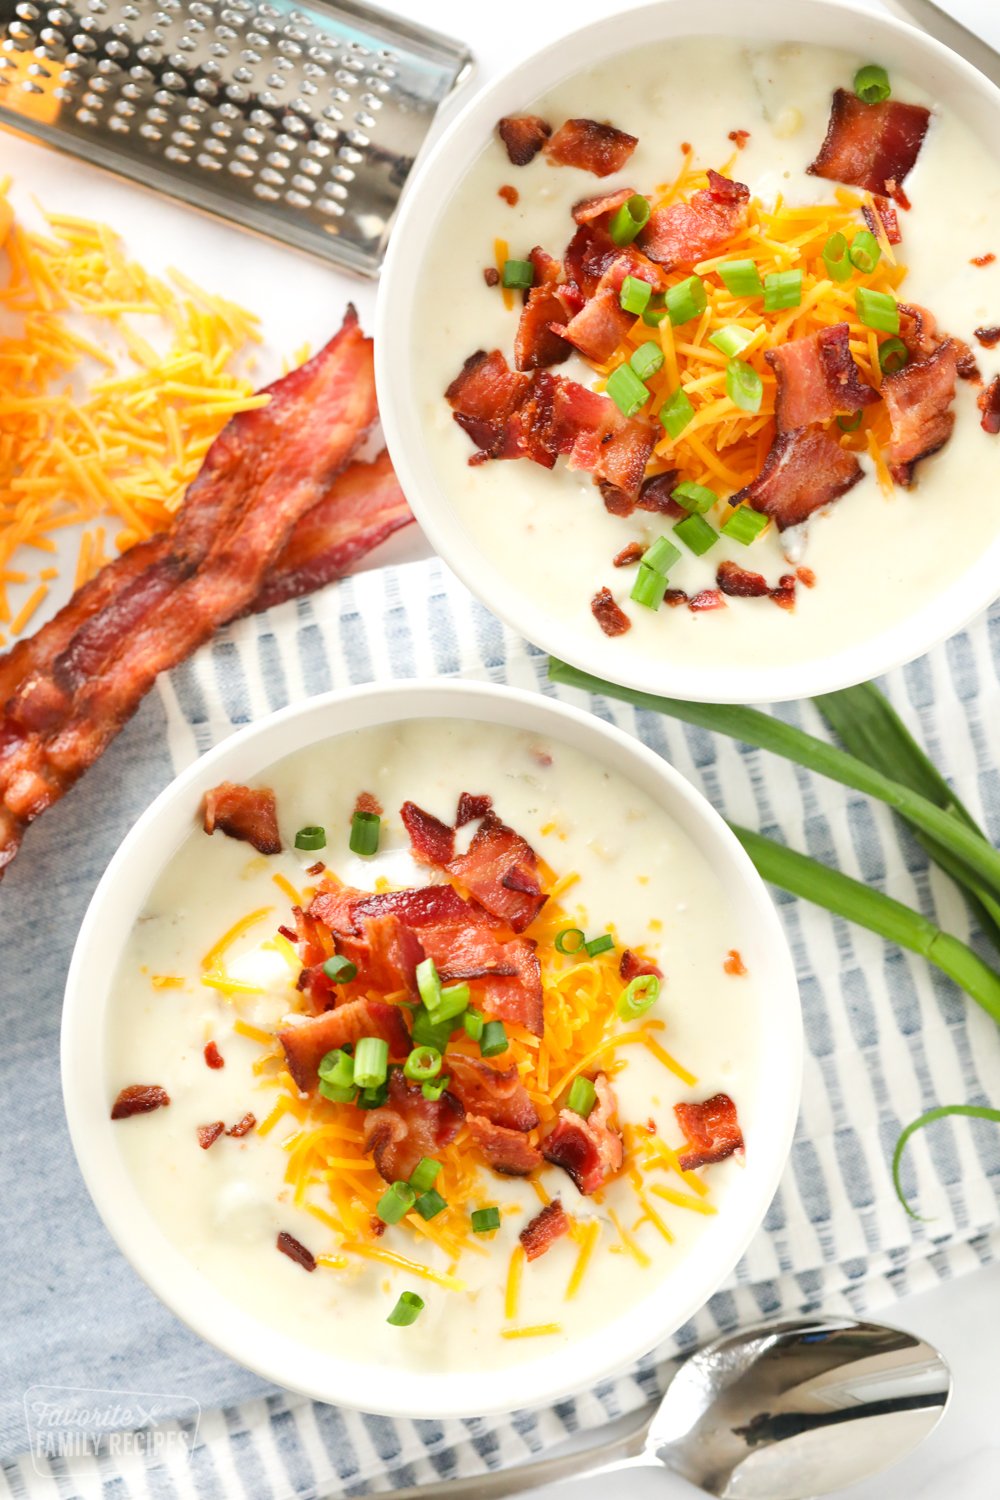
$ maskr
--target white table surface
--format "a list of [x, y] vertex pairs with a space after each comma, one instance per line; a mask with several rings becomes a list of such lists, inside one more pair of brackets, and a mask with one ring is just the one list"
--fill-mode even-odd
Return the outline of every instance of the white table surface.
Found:
[[[364, 325], [371, 327], [375, 289], [290, 251], [268, 244], [26, 141], [0, 132], [0, 177], [12, 173], [14, 206], [27, 216], [34, 212], [32, 198], [51, 209], [103, 218], [122, 232], [131, 250], [151, 267], [175, 264], [209, 288], [222, 291], [262, 314], [266, 343], [261, 362], [262, 379], [279, 372], [282, 358], [307, 340], [315, 347], [334, 329], [348, 296], [357, 303]], [[995, 1328], [1000, 1295], [999, 1265], [905, 1301], [887, 1310], [886, 1319], [927, 1337], [945, 1353], [955, 1375], [952, 1405], [936, 1432], [914, 1456], [885, 1475], [841, 1493], [843, 1500], [1000, 1500], [1000, 1434], [995, 1393], [1000, 1365]], [[554, 0], [508, 0], [501, 6], [457, 0], [382, 0], [386, 6], [466, 40], [478, 60], [472, 89], [572, 25], [584, 24], [608, 13], [607, 0], [575, 0], [572, 9]], [[546, 1500], [645, 1500], [693, 1497], [701, 1492], [663, 1471], [643, 1471], [609, 1480], [579, 1480], [532, 1492]], [[1000, 0], [942, 0], [950, 12], [1000, 50]], [[430, 548], [414, 526], [372, 554], [367, 566], [428, 555]], [[894, 0], [861, 0], [873, 9], [898, 10]]]

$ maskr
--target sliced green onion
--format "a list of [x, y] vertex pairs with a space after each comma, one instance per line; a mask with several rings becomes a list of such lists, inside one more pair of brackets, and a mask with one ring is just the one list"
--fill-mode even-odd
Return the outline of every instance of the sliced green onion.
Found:
[[380, 838], [380, 814], [360, 810], [353, 813], [349, 846], [351, 851], [362, 856], [370, 856], [377, 852]]
[[358, 1108], [365, 1110], [380, 1108], [386, 1102], [388, 1095], [388, 1081], [377, 1087], [364, 1089], [357, 1095], [355, 1102]]
[[645, 381], [658, 372], [664, 363], [664, 356], [660, 345], [654, 341], [650, 340], [640, 345], [631, 356], [629, 363], [634, 372], [641, 380]]
[[358, 1041], [354, 1058], [354, 1083], [363, 1090], [376, 1089], [386, 1080], [388, 1068], [388, 1044], [384, 1039], [375, 1037], [363, 1037]]
[[906, 344], [898, 337], [893, 337], [881, 342], [879, 346], [879, 360], [880, 368], [887, 374], [892, 374], [903, 368], [908, 362], [910, 357]]
[[451, 1019], [436, 1022], [422, 1004], [416, 1008], [413, 1015], [412, 1040], [415, 1046], [429, 1046], [443, 1054], [455, 1026]]
[[659, 997], [661, 982], [658, 976], [650, 974], [640, 974], [633, 979], [620, 994], [616, 1003], [617, 1014], [623, 1020], [637, 1019], [653, 1006]]
[[424, 1193], [433, 1188], [435, 1182], [442, 1169], [442, 1164], [434, 1158], [422, 1157], [409, 1178], [409, 1183], [416, 1193]]
[[764, 279], [764, 310], [770, 312], [784, 310], [800, 304], [802, 295], [802, 269], [794, 269], [770, 273]]
[[763, 383], [759, 374], [747, 363], [738, 359], [731, 359], [727, 362], [725, 384], [726, 394], [734, 405], [745, 411], [754, 413], [759, 410], [763, 395]]
[[349, 1103], [354, 1101], [357, 1091], [353, 1085], [341, 1085], [329, 1082], [321, 1078], [318, 1085], [318, 1090], [323, 1097], [335, 1103]]
[[641, 195], [635, 194], [626, 201], [612, 216], [608, 231], [611, 238], [616, 245], [623, 246], [632, 242], [648, 221], [651, 212], [649, 201]]
[[332, 982], [345, 984], [354, 980], [357, 976], [357, 967], [352, 961], [341, 955], [334, 955], [323, 963], [323, 972]]
[[876, 267], [881, 257], [881, 248], [876, 238], [867, 228], [859, 231], [851, 241], [849, 256], [852, 265], [864, 274], [870, 274]]
[[431, 1022], [436, 1025], [454, 1021], [458, 1017], [467, 1009], [470, 999], [470, 990], [467, 983], [461, 983], [441, 989], [437, 1002], [430, 1012]]
[[416, 1196], [414, 1190], [407, 1182], [399, 1180], [394, 1182], [379, 1200], [376, 1206], [376, 1214], [385, 1223], [391, 1225], [398, 1223], [413, 1207]]
[[898, 334], [900, 324], [898, 306], [893, 295], [858, 286], [855, 296], [857, 313], [862, 323], [878, 331], [894, 334]]
[[854, 79], [854, 93], [867, 104], [879, 103], [889, 99], [891, 92], [891, 87], [887, 71], [882, 66], [869, 64], [862, 67], [856, 72]]
[[504, 263], [501, 277], [502, 287], [510, 289], [517, 289], [530, 288], [534, 281], [534, 266], [530, 260], [508, 259]]
[[614, 939], [610, 933], [605, 933], [585, 943], [584, 948], [589, 957], [593, 958], [604, 952], [614, 949]]
[[754, 334], [740, 325], [733, 324], [724, 326], [709, 336], [708, 342], [728, 356], [735, 356], [741, 353], [753, 340]]
[[442, 1065], [442, 1053], [435, 1048], [425, 1045], [414, 1048], [407, 1057], [403, 1068], [404, 1076], [411, 1080], [423, 1082], [433, 1079], [440, 1073]]
[[731, 510], [721, 527], [722, 534], [744, 545], [750, 545], [761, 534], [768, 524], [768, 517], [749, 506], [743, 505]]
[[394, 1326], [408, 1326], [415, 1322], [425, 1305], [423, 1299], [416, 1293], [404, 1291], [400, 1296], [393, 1310], [385, 1321]]
[[740, 297], [753, 297], [762, 295], [764, 289], [756, 263], [751, 259], [738, 259], [720, 264], [716, 269], [726, 288], [732, 295]]
[[[642, 565], [666, 577], [670, 569], [680, 558], [681, 554], [666, 536], [660, 535], [646, 550], [642, 555], [640, 561]], [[590, 947], [585, 942], [584, 947]]]
[[447, 1088], [450, 1081], [450, 1075], [443, 1075], [432, 1081], [424, 1082], [421, 1086], [423, 1097], [429, 1101], [434, 1102], [438, 1101]]
[[694, 417], [694, 408], [683, 388], [679, 387], [660, 408], [658, 415], [659, 420], [669, 436], [675, 440]]
[[312, 851], [324, 848], [326, 844], [326, 833], [324, 827], [317, 825], [309, 825], [298, 830], [295, 835], [295, 848]]
[[619, 295], [621, 309], [637, 316], [641, 315], [648, 303], [652, 293], [652, 287], [648, 282], [640, 278], [627, 275], [623, 280]]
[[863, 417], [863, 411], [859, 409], [850, 416], [840, 415], [837, 419], [838, 428], [847, 433], [855, 431], [860, 427]]
[[719, 533], [700, 515], [689, 515], [672, 527], [674, 534], [697, 556], [704, 555], [719, 539]]
[[707, 305], [707, 293], [702, 279], [695, 274], [668, 289], [665, 295], [667, 311], [672, 325], [681, 325], [700, 315]]
[[827, 272], [831, 279], [840, 282], [847, 280], [851, 274], [852, 270], [847, 239], [841, 232], [835, 232], [827, 240], [821, 253]]
[[567, 1099], [566, 1107], [584, 1117], [588, 1117], [596, 1102], [596, 1090], [592, 1081], [581, 1075], [574, 1080]]
[[640, 565], [630, 593], [631, 600], [656, 611], [662, 602], [666, 591], [667, 579], [665, 575], [644, 565]]
[[554, 945], [557, 951], [563, 954], [572, 955], [578, 952], [583, 948], [585, 941], [585, 933], [580, 928], [571, 927], [562, 930], [555, 936]]
[[447, 1200], [438, 1192], [432, 1189], [423, 1193], [415, 1199], [414, 1210], [426, 1221], [431, 1219], [448, 1207]]
[[355, 1083], [355, 1065], [353, 1057], [342, 1049], [335, 1049], [325, 1054], [318, 1065], [318, 1075], [321, 1081], [344, 1088], [352, 1087]]
[[691, 513], [703, 514], [716, 504], [718, 497], [716, 493], [709, 488], [686, 480], [672, 491], [672, 497], [682, 508]]
[[490, 1057], [499, 1055], [508, 1049], [509, 1043], [506, 1031], [502, 1021], [492, 1020], [485, 1023], [480, 1041], [480, 1052], [483, 1057]]
[[626, 418], [634, 417], [645, 404], [650, 394], [647, 388], [627, 363], [616, 368], [608, 378], [605, 389], [607, 394]]
[[647, 305], [642, 314], [642, 321], [647, 326], [657, 328], [667, 315], [667, 310], [665, 300], [662, 294], [655, 294]]
[[469, 1008], [464, 1013], [462, 1017], [462, 1024], [466, 1034], [474, 1041], [480, 1041], [484, 1026], [484, 1017], [479, 1011]]
[[499, 1208], [494, 1206], [483, 1209], [473, 1210], [471, 1214], [471, 1226], [474, 1233], [481, 1234], [493, 1232], [500, 1227], [501, 1218]]
[[421, 998], [428, 1011], [432, 1013], [439, 1002], [441, 993], [441, 985], [434, 960], [427, 958], [416, 965], [415, 975], [418, 988]]
[[904, 1128], [896, 1142], [892, 1166], [893, 1181], [897, 1197], [909, 1216], [921, 1222], [929, 1222], [922, 1216], [917, 1214], [910, 1206], [902, 1189], [900, 1178], [900, 1169], [903, 1155], [908, 1141], [915, 1132], [940, 1119], [955, 1116], [975, 1118], [1000, 1124], [1000, 1110], [985, 1106], [953, 1104], [935, 1107], [927, 1111]]

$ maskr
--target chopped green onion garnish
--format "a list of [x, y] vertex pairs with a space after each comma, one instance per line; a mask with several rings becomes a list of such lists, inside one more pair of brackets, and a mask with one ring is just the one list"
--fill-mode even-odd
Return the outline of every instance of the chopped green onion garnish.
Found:
[[879, 347], [879, 358], [880, 368], [887, 374], [893, 374], [905, 366], [910, 358], [909, 351], [905, 343], [899, 337], [893, 337], [882, 342]]
[[326, 832], [322, 826], [314, 825], [309, 825], [298, 830], [295, 835], [295, 848], [312, 851], [324, 848], [326, 844]]
[[642, 321], [647, 326], [658, 327], [667, 315], [667, 310], [665, 300], [662, 294], [654, 294], [647, 305], [642, 314]]
[[875, 236], [869, 230], [865, 229], [859, 231], [851, 241], [849, 255], [852, 265], [864, 274], [869, 274], [875, 269], [881, 256], [881, 249]]
[[386, 1102], [388, 1095], [388, 1082], [383, 1082], [380, 1086], [373, 1088], [366, 1088], [360, 1092], [355, 1100], [357, 1107], [366, 1110], [379, 1108]]
[[405, 1078], [422, 1082], [435, 1078], [441, 1072], [442, 1062], [442, 1053], [431, 1046], [418, 1046], [411, 1051], [405, 1061], [403, 1070]]
[[421, 1193], [430, 1191], [442, 1169], [442, 1164], [434, 1158], [422, 1157], [409, 1178], [409, 1183], [416, 1193]]
[[768, 517], [749, 506], [744, 505], [732, 510], [721, 527], [722, 534], [744, 545], [749, 545], [761, 534], [768, 524]]
[[334, 955], [323, 963], [323, 973], [332, 981], [336, 983], [349, 983], [357, 977], [357, 967], [352, 961], [341, 955]]
[[386, 1321], [393, 1326], [408, 1326], [415, 1322], [425, 1305], [423, 1299], [417, 1294], [404, 1290]]
[[479, 1012], [469, 1007], [462, 1016], [462, 1024], [466, 1034], [474, 1041], [480, 1041], [484, 1026], [484, 1016]]
[[492, 1020], [485, 1023], [480, 1041], [480, 1052], [483, 1057], [492, 1057], [502, 1053], [508, 1049], [509, 1043], [506, 1031], [502, 1021]]
[[675, 440], [686, 427], [694, 415], [694, 408], [685, 391], [680, 386], [660, 409], [658, 414], [660, 422], [670, 437]]
[[319, 1092], [324, 1098], [336, 1103], [349, 1103], [354, 1101], [357, 1091], [353, 1085], [343, 1085], [335, 1084], [321, 1078], [318, 1085]]
[[650, 205], [647, 199], [641, 195], [635, 194], [615, 212], [610, 222], [608, 232], [616, 245], [623, 246], [632, 242], [648, 221], [650, 214]]
[[882, 102], [890, 97], [891, 88], [887, 71], [882, 66], [869, 64], [859, 69], [854, 78], [854, 91], [866, 104], [873, 104]]
[[499, 1207], [492, 1206], [484, 1209], [473, 1210], [471, 1214], [471, 1224], [473, 1231], [478, 1234], [490, 1233], [500, 1227], [501, 1218]]
[[822, 252], [822, 256], [828, 275], [835, 281], [845, 281], [850, 277], [852, 269], [848, 243], [845, 236], [839, 232], [835, 232], [827, 240]]
[[318, 1065], [318, 1073], [320, 1080], [342, 1088], [349, 1088], [355, 1084], [354, 1059], [342, 1049], [335, 1049], [325, 1054]]
[[800, 305], [802, 294], [802, 269], [795, 269], [771, 273], [764, 277], [764, 309], [770, 313]]
[[877, 331], [898, 334], [900, 324], [898, 306], [894, 297], [889, 294], [858, 286], [855, 296], [857, 312], [861, 322]]
[[448, 1207], [447, 1202], [437, 1190], [432, 1189], [423, 1193], [416, 1198], [414, 1206], [416, 1212], [425, 1220], [430, 1220]]
[[752, 259], [738, 259], [720, 264], [716, 269], [727, 289], [732, 295], [742, 297], [761, 296], [764, 290], [758, 268]]
[[682, 325], [702, 313], [707, 305], [707, 295], [704, 284], [700, 277], [693, 275], [668, 289], [665, 295], [667, 311], [672, 325]]
[[427, 958], [416, 965], [415, 975], [421, 999], [429, 1012], [433, 1013], [440, 1000], [441, 992], [441, 985], [434, 960]]
[[413, 1188], [406, 1182], [401, 1180], [394, 1182], [379, 1200], [376, 1206], [376, 1214], [385, 1223], [391, 1225], [398, 1223], [413, 1207], [416, 1195]]
[[754, 413], [759, 410], [763, 395], [763, 383], [759, 374], [747, 363], [738, 359], [730, 359], [727, 364], [725, 384], [726, 394], [733, 403], [742, 410]]
[[666, 591], [667, 579], [665, 575], [645, 565], [640, 565], [629, 597], [634, 601], [656, 611], [662, 602]]
[[415, 1008], [412, 1029], [412, 1040], [415, 1046], [429, 1046], [443, 1054], [455, 1026], [454, 1020], [448, 1019], [438, 1022], [434, 1021], [425, 1006]]
[[753, 340], [754, 334], [740, 325], [726, 325], [709, 336], [708, 342], [728, 356], [735, 356], [743, 352]]
[[388, 1067], [388, 1044], [383, 1038], [363, 1037], [358, 1041], [354, 1058], [354, 1083], [363, 1090], [378, 1088], [386, 1079]]
[[450, 1075], [443, 1075], [432, 1081], [424, 1082], [421, 1087], [424, 1098], [432, 1102], [439, 1100], [450, 1082]]
[[837, 418], [838, 425], [843, 432], [851, 432], [856, 431], [859, 427], [863, 418], [863, 412], [860, 408], [850, 416], [842, 415]]
[[468, 984], [462, 983], [441, 989], [437, 1001], [430, 1013], [432, 1023], [436, 1025], [453, 1021], [467, 1009], [470, 999], [470, 990]]
[[588, 1079], [581, 1075], [574, 1080], [567, 1099], [567, 1107], [585, 1118], [589, 1115], [596, 1101], [596, 1092], [594, 1084]]
[[638, 316], [643, 312], [649, 301], [652, 293], [652, 286], [643, 279], [627, 275], [623, 280], [619, 295], [620, 306], [623, 310]]
[[571, 955], [580, 951], [585, 942], [585, 933], [579, 928], [571, 927], [558, 932], [553, 943], [557, 951], [563, 954]]
[[589, 957], [593, 957], [614, 948], [614, 939], [610, 933], [606, 933], [585, 943], [584, 948]]
[[607, 394], [626, 418], [631, 418], [639, 412], [648, 399], [650, 394], [647, 388], [627, 363], [614, 370], [608, 378], [605, 389]]
[[[670, 569], [680, 558], [681, 554], [666, 536], [660, 536], [649, 546], [640, 559], [642, 565], [659, 573], [666, 578]], [[590, 952], [589, 944], [584, 942], [583, 946]]]
[[659, 371], [664, 362], [663, 352], [658, 343], [651, 340], [645, 342], [636, 349], [629, 361], [630, 366], [639, 378], [644, 381], [648, 379]]
[[507, 259], [504, 263], [501, 276], [502, 286], [509, 289], [519, 289], [532, 287], [534, 280], [534, 264], [529, 260]]
[[673, 532], [697, 557], [707, 552], [719, 539], [719, 533], [700, 515], [689, 515], [679, 522], [673, 528]]
[[656, 975], [643, 974], [635, 977], [620, 994], [616, 1006], [618, 1016], [625, 1021], [638, 1018], [653, 1006], [659, 996], [661, 981]]
[[672, 491], [672, 498], [684, 509], [692, 513], [702, 514], [709, 510], [718, 500], [718, 496], [709, 488], [686, 480]]
[[360, 810], [353, 813], [349, 846], [352, 852], [365, 856], [373, 855], [378, 849], [380, 833], [380, 816], [375, 813]]

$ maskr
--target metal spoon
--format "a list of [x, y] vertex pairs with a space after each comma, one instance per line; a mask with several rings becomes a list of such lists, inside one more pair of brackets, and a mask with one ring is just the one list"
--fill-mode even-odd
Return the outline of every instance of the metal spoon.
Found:
[[905, 1456], [931, 1432], [945, 1411], [951, 1388], [951, 1375], [941, 1354], [925, 1341], [897, 1329], [845, 1319], [809, 1319], [758, 1324], [726, 1335], [705, 1346], [681, 1366], [652, 1416], [646, 1408], [621, 1421], [614, 1436], [587, 1450], [466, 1479], [447, 1481], [393, 1492], [389, 1500], [492, 1500], [577, 1475], [619, 1472], [662, 1464], [721, 1500], [802, 1500], [830, 1493], [872, 1476]]

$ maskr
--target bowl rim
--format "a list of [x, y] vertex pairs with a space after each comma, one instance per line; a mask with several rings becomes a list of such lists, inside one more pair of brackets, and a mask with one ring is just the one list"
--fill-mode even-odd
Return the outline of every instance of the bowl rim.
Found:
[[[541, 602], [512, 590], [509, 578], [468, 537], [420, 440], [420, 415], [409, 381], [396, 375], [409, 367], [411, 312], [421, 281], [415, 272], [433, 241], [441, 205], [481, 152], [498, 117], [520, 108], [602, 55], [622, 53], [649, 36], [738, 34], [746, 24], [744, 0], [709, 0], [699, 10], [697, 24], [683, 24], [691, 10], [680, 0], [655, 0], [599, 20], [546, 45], [507, 69], [471, 98], [428, 152], [405, 188], [381, 275], [375, 313], [375, 373], [385, 441], [411, 508], [434, 548], [475, 597], [513, 629], [545, 651], [589, 673], [638, 690], [658, 692], [691, 701], [761, 703], [799, 699], [857, 684], [911, 661], [964, 628], [1000, 595], [1000, 533], [948, 588], [927, 596], [905, 617], [860, 642], [814, 660], [729, 667], [723, 662], [686, 664], [665, 654], [658, 662], [630, 654], [627, 638], [586, 637], [579, 627], [549, 615]], [[792, 10], [781, 0], [771, 0], [756, 7], [754, 23], [765, 41], [809, 40], [820, 23], [840, 26], [853, 21], [858, 48], [881, 39], [914, 49], [928, 75], [958, 98], [969, 92], [994, 110], [1000, 130], [1000, 89], [958, 54], [910, 24], [847, 0], [799, 0]], [[666, 23], [677, 16], [683, 25], [671, 31]]]
[[[535, 691], [464, 680], [417, 679], [338, 690], [280, 710], [226, 738], [181, 772], [153, 801], [125, 837], [97, 886], [78, 934], [67, 978], [61, 1037], [61, 1070], [64, 1105], [73, 1149], [92, 1201], [118, 1249], [163, 1304], [202, 1338], [265, 1379], [318, 1400], [397, 1417], [461, 1417], [548, 1403], [624, 1368], [696, 1313], [727, 1277], [759, 1228], [785, 1167], [798, 1114], [803, 1058], [802, 1018], [794, 963], [776, 910], [747, 854], [712, 805], [677, 769], [637, 739], [585, 710]], [[225, 1300], [163, 1232], [137, 1191], [117, 1145], [109, 1117], [105, 1035], [109, 996], [124, 942], [152, 884], [189, 831], [184, 808], [193, 816], [205, 791], [226, 773], [236, 778], [257, 776], [293, 751], [364, 727], [420, 717], [459, 717], [528, 728], [565, 740], [644, 787], [712, 861], [740, 923], [760, 941], [759, 985], [767, 997], [768, 1048], [761, 1047], [762, 1067], [784, 1083], [777, 1108], [756, 1126], [765, 1154], [731, 1194], [726, 1238], [711, 1240], [712, 1254], [685, 1258], [670, 1276], [694, 1290], [651, 1322], [655, 1304], [664, 1303], [666, 1282], [656, 1282], [648, 1296], [613, 1322], [532, 1361], [500, 1369], [424, 1374], [411, 1369], [356, 1365], [298, 1342]]]

